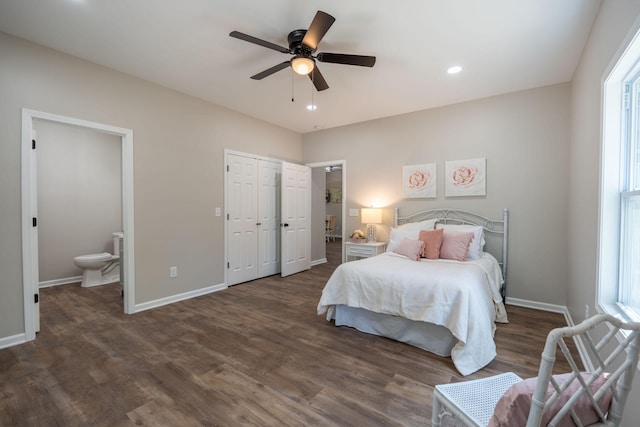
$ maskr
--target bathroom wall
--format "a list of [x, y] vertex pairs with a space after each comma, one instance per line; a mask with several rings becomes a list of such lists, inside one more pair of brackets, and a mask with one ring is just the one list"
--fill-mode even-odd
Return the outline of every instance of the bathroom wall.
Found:
[[44, 120], [34, 120], [34, 126], [37, 132], [38, 218], [39, 275], [40, 285], [63, 282], [83, 274], [73, 263], [74, 256], [94, 253], [107, 252], [113, 253], [112, 232], [122, 230], [121, 161], [121, 138], [117, 136]]

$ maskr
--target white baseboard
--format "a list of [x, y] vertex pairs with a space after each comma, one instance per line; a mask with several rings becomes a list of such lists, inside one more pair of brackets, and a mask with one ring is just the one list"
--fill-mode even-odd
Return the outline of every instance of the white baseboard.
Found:
[[26, 341], [26, 337], [24, 333], [23, 333], [15, 335], [2, 338], [0, 338], [0, 349], [2, 349], [6, 348], [25, 343]]
[[40, 282], [39, 283], [39, 288], [45, 288], [50, 287], [75, 283], [78, 283], [82, 281], [82, 276], [77, 276], [75, 277], [71, 277]]
[[328, 262], [326, 257], [321, 259], [312, 261], [311, 263], [311, 267], [322, 264]]
[[573, 321], [569, 312], [566, 306], [559, 305], [527, 300], [515, 298], [507, 297], [506, 300], [506, 304], [527, 308], [556, 313], [563, 314], [568, 326], [573, 326]]
[[226, 284], [219, 284], [204, 288], [179, 294], [155, 300], [135, 305], [135, 313], [159, 307], [181, 301], [212, 293], [223, 290], [228, 288]]

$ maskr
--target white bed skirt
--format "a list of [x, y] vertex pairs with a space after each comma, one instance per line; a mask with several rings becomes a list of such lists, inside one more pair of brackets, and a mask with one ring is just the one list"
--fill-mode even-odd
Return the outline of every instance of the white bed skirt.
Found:
[[360, 308], [356, 308], [343, 305], [335, 305], [328, 310], [327, 320], [335, 319], [335, 326], [349, 326], [363, 332], [393, 339], [428, 351], [440, 356], [450, 357], [452, 349], [458, 341], [446, 327], [420, 321], [414, 321], [397, 316], [377, 313]]

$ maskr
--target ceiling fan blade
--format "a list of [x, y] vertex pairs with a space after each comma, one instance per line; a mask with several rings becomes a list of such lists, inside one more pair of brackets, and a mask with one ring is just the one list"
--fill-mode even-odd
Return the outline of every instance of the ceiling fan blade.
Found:
[[263, 71], [253, 76], [251, 76], [251, 79], [258, 80], [260, 80], [273, 74], [281, 70], [290, 66], [290, 61], [286, 61], [282, 63], [281, 63]]
[[313, 51], [317, 49], [318, 44], [335, 21], [334, 17], [324, 12], [319, 10], [316, 14], [307, 31], [301, 43]]
[[236, 31], [232, 31], [229, 36], [242, 40], [262, 46], [284, 53], [291, 53], [289, 49], [275, 44], [252, 36]]
[[316, 65], [312, 71], [312, 72], [308, 74], [309, 77], [318, 91], [322, 91], [328, 89], [329, 87], [316, 64]]
[[334, 63], [350, 65], [362, 66], [369, 67], [373, 67], [376, 61], [376, 56], [349, 55], [351, 54], [324, 53], [319, 53], [316, 58], [321, 62]]

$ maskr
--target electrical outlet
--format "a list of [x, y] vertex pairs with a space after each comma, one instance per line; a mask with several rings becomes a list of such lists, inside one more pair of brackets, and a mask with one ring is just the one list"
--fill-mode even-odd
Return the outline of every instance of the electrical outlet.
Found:
[[590, 309], [588, 304], [586, 304], [585, 307], [585, 319], [588, 319], [590, 314]]
[[217, 217], [221, 216], [221, 209], [220, 207], [216, 207], [215, 210], [215, 216]]
[[178, 272], [177, 271], [177, 266], [172, 266], [174, 267], [170, 267], [169, 271], [169, 275], [172, 279], [173, 278], [177, 277]]

